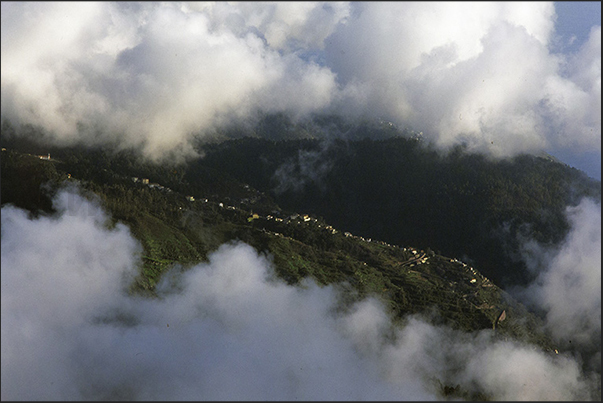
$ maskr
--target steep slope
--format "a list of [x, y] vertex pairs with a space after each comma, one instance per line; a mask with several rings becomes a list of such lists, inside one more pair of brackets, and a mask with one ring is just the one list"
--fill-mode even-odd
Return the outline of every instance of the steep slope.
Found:
[[554, 245], [563, 240], [569, 228], [565, 215], [565, 207], [578, 204], [582, 197], [601, 198], [600, 182], [588, 177], [582, 172], [553, 160], [527, 155], [505, 160], [491, 160], [481, 155], [468, 153], [460, 147], [445, 156], [416, 138], [393, 137], [378, 141], [366, 139], [354, 141], [305, 139], [278, 143], [260, 139], [247, 138], [204, 147], [205, 157], [197, 161], [191, 170], [211, 167], [247, 183], [268, 194], [283, 208], [305, 211], [323, 217], [337, 227], [365, 237], [375, 238], [402, 245], [409, 244], [424, 248], [430, 247], [446, 256], [458, 256], [470, 261], [499, 285], [523, 284], [532, 278], [519, 254], [522, 239], [534, 239], [541, 243]]
[[[153, 178], [147, 184], [142, 181], [147, 175], [134, 179], [133, 172], [143, 173], [142, 168], [125, 155], [67, 150], [55, 153], [62, 159], [43, 160], [36, 156], [20, 153], [9, 149], [2, 152], [2, 204], [11, 203], [39, 214], [51, 214], [50, 197], [61, 186], [77, 185], [95, 195], [115, 220], [126, 223], [144, 248], [139, 276], [130, 291], [153, 296], [156, 282], [168, 269], [184, 268], [206, 259], [209, 253], [225, 242], [243, 241], [272, 256], [277, 275], [290, 284], [298, 284], [308, 276], [323, 284], [337, 284], [348, 291], [345, 295], [354, 300], [372, 294], [385, 302], [397, 320], [403, 320], [408, 314], [421, 313], [433, 321], [467, 331], [496, 328], [499, 336], [527, 341], [551, 352], [556, 348], [540, 329], [541, 322], [474, 267], [453, 257], [446, 257], [427, 248], [423, 249], [408, 245], [400, 246], [358, 236], [330, 225], [323, 218], [280, 209], [270, 198], [249, 185], [218, 174], [205, 167], [205, 176], [214, 178], [215, 183], [194, 186], [186, 180], [186, 175], [170, 177], [179, 167], [157, 168], [155, 174], [167, 181], [162, 183]], [[187, 194], [174, 189], [179, 187], [187, 189]], [[140, 171], [124, 167], [130, 164]]]

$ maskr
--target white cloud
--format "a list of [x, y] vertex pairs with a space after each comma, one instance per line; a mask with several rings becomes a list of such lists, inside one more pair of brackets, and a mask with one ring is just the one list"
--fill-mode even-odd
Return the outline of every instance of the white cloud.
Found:
[[[566, 56], [550, 53], [549, 42], [554, 26], [554, 8], [552, 3], [398, 3], [360, 4], [358, 15], [326, 40], [330, 65], [344, 83], [361, 88], [370, 113], [378, 113], [398, 123], [423, 131], [427, 138], [445, 148], [464, 140], [477, 151], [504, 156], [556, 147], [600, 147], [600, 46], [596, 47], [597, 29], [572, 64], [575, 70], [588, 70], [587, 74], [575, 73], [568, 77], [563, 74]], [[582, 75], [583, 86], [576, 83]]]
[[559, 250], [552, 250], [532, 242], [528, 244], [529, 263], [540, 263], [540, 271], [535, 282], [522, 291], [523, 298], [545, 310], [548, 329], [556, 339], [567, 344], [570, 339], [575, 344], [590, 345], [598, 343], [600, 352], [601, 312], [601, 205], [585, 197], [578, 206], [567, 208], [567, 214], [572, 228]]
[[[79, 9], [58, 2], [41, 6], [35, 3], [2, 4], [2, 115], [18, 121], [40, 125], [53, 132], [58, 139], [69, 141], [82, 140], [89, 143], [117, 140], [124, 146], [141, 147], [147, 156], [158, 157], [173, 151], [186, 154], [191, 152], [189, 141], [194, 133], [202, 133], [229, 117], [247, 118], [257, 111], [287, 111], [304, 114], [329, 105], [335, 76], [327, 68], [303, 61], [291, 53], [281, 55], [276, 48], [266, 46], [261, 37], [250, 31], [242, 35], [227, 29], [212, 30], [211, 13], [184, 10], [176, 4], [124, 5], [117, 3], [87, 3]], [[11, 19], [19, 23], [4, 25], [4, 21]], [[65, 35], [61, 27], [70, 28]], [[13, 41], [23, 35], [25, 39]]]
[[86, 365], [85, 358], [74, 356], [73, 346], [81, 342], [95, 315], [102, 315], [105, 311], [118, 307], [125, 299], [121, 289], [133, 277], [138, 245], [125, 226], [119, 224], [111, 231], [103, 227], [107, 217], [97, 206], [73, 192], [62, 192], [55, 200], [55, 206], [62, 213], [57, 217], [43, 217], [30, 221], [25, 211], [10, 206], [2, 208], [1, 294], [2, 318], [2, 398], [32, 400], [78, 397], [77, 384], [70, 381], [80, 370], [79, 365]]
[[522, 252], [528, 265], [536, 275], [536, 280], [527, 286], [514, 288], [511, 292], [519, 299], [542, 313], [545, 320], [545, 328], [555, 342], [578, 358], [582, 365], [585, 379], [590, 379], [600, 390], [601, 350], [601, 204], [585, 197], [576, 207], [567, 207], [567, 216], [572, 228], [559, 248], [541, 245], [530, 239], [524, 243]]
[[476, 150], [503, 156], [544, 149], [600, 150], [600, 27], [593, 27], [590, 39], [576, 55], [551, 54], [551, 39], [554, 35], [555, 8], [552, 3], [383, 3], [314, 2], [306, 3], [81, 3], [2, 3], [2, 117], [42, 125], [61, 141], [116, 142], [127, 147], [141, 148], [148, 157], [191, 154], [191, 138], [205, 135], [226, 122], [253, 119], [261, 112], [287, 112], [299, 118], [314, 112], [334, 112], [353, 117], [377, 115], [424, 133], [425, 137], [444, 147], [466, 140]]
[[121, 399], [140, 400], [437, 400], [437, 380], [503, 400], [582, 399], [592, 397], [575, 361], [562, 355], [553, 357], [515, 343], [496, 340], [490, 330], [471, 335], [429, 324], [418, 317], [408, 317], [403, 327], [394, 326], [379, 301], [370, 298], [348, 307], [341, 307], [337, 286], [320, 287], [311, 281], [295, 288], [275, 279], [270, 259], [242, 243], [222, 245], [207, 261], [180, 273], [172, 270], [158, 287], [159, 298], [152, 299], [130, 296], [123, 292], [138, 267], [140, 248], [125, 226], [106, 227], [107, 217], [96, 203], [87, 201], [72, 190], [59, 191], [55, 204], [60, 212], [54, 217], [29, 218], [24, 211], [6, 205], [2, 210], [1, 284], [2, 312], [2, 399], [55, 400]]
[[600, 155], [601, 147], [601, 26], [592, 29], [588, 40], [576, 54], [569, 57], [564, 67], [562, 75], [549, 77], [546, 84], [548, 95], [545, 99], [549, 108], [546, 117], [557, 130], [557, 136], [552, 135], [553, 145], [559, 148], [567, 148], [578, 151], [597, 151]]

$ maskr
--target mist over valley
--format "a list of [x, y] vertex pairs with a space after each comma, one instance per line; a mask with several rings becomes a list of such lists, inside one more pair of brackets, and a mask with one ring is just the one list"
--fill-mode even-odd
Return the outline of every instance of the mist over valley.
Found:
[[1, 310], [1, 397], [9, 400], [601, 400], [601, 51], [600, 2], [429, 3], [425, 2], [1, 2]]

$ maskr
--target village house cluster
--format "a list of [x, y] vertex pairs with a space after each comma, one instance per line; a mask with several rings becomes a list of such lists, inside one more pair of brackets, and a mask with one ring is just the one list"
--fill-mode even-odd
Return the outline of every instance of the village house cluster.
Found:
[[[264, 216], [254, 212], [251, 212], [247, 219], [248, 223], [259, 219], [297, 225], [307, 223], [313, 224], [320, 228], [328, 231], [332, 234], [337, 234], [339, 231], [332, 226], [321, 222], [321, 221], [307, 214], [293, 214], [283, 218], [278, 216], [279, 211], [273, 211], [273, 214], [268, 214]], [[370, 238], [366, 238], [354, 235], [346, 231], [342, 235], [364, 242], [374, 243], [393, 248], [398, 248], [413, 255], [410, 259], [400, 263], [400, 267], [411, 268], [423, 264], [429, 264], [429, 254], [422, 250], [418, 250], [411, 247], [407, 248], [389, 244], [383, 241], [375, 241]], [[473, 275], [469, 283], [477, 285], [479, 277], [481, 287], [492, 287], [493, 285], [488, 279], [479, 273], [472, 267], [454, 257], [450, 262], [460, 264], [465, 268]], [[140, 179], [136, 177], [131, 177], [135, 183], [140, 182], [150, 188], [156, 188], [162, 190], [170, 191], [172, 190], [157, 183], [150, 183], [148, 178]], [[218, 207], [230, 210], [239, 210], [243, 212], [245, 210], [221, 201], [216, 203]], [[276, 236], [289, 238], [280, 233], [263, 229], [263, 231], [268, 232]], [[251, 198], [248, 198], [239, 200], [243, 204], [254, 203]], [[197, 202], [194, 196], [188, 195], [184, 197], [190, 202]], [[208, 198], [203, 198], [198, 200], [205, 203], [209, 202]], [[249, 185], [244, 185], [247, 190], [250, 189]], [[253, 198], [257, 199], [258, 195]]]
[[[339, 231], [330, 225], [326, 224], [315, 218], [307, 214], [293, 214], [287, 217], [279, 217], [279, 211], [273, 211], [273, 213], [262, 216], [260, 214], [253, 212], [248, 217], [248, 222], [260, 219], [298, 225], [304, 223], [309, 223], [336, 235]], [[429, 255], [425, 252], [411, 247], [405, 248], [394, 245], [381, 241], [375, 241], [370, 238], [366, 238], [354, 235], [346, 231], [343, 236], [365, 242], [373, 242], [384, 246], [396, 248], [409, 252], [413, 255], [407, 260], [400, 262], [400, 268], [409, 268], [424, 264], [429, 264]], [[472, 275], [469, 283], [475, 285], [481, 285], [481, 287], [493, 287], [493, 284], [484, 276], [477, 272], [474, 268], [455, 258], [451, 258], [449, 262], [461, 265]], [[150, 182], [149, 178], [130, 177], [134, 183], [140, 183], [152, 189], [154, 188], [162, 191], [173, 192], [170, 188], [154, 182]], [[239, 200], [242, 205], [253, 204], [260, 198], [259, 191], [257, 195]], [[244, 210], [221, 201], [216, 203], [217, 206], [229, 210]], [[208, 198], [197, 199], [191, 195], [185, 195], [186, 201], [193, 202], [200, 201], [204, 203], [209, 203]], [[52, 160], [49, 152], [47, 155], [36, 155], [39, 159], [48, 161]], [[289, 238], [280, 233], [269, 231], [263, 228], [263, 231], [271, 233], [276, 236]], [[250, 185], [244, 185], [245, 189], [250, 190]], [[68, 178], [72, 178], [70, 174], [67, 174]], [[418, 138], [423, 133], [418, 133]]]
[[141, 179], [137, 177], [133, 177], [131, 178], [134, 183], [138, 183], [139, 182], [143, 184], [143, 185], [147, 185], [150, 188], [156, 188], [163, 191], [172, 192], [172, 189], [169, 188], [162, 185], [158, 183], [150, 183], [149, 179], [147, 178], [143, 178]]

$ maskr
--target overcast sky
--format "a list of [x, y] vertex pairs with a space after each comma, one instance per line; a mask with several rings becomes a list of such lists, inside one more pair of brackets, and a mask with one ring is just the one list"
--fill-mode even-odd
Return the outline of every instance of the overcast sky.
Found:
[[[15, 123], [40, 124], [57, 143], [117, 144], [138, 149], [150, 159], [192, 155], [191, 139], [207, 136], [230, 121], [253, 122], [263, 113], [284, 112], [296, 118], [327, 112], [351, 118], [377, 116], [424, 133], [425, 138], [443, 149], [464, 141], [473, 151], [502, 156], [547, 150], [600, 180], [601, 130], [601, 50], [600, 3], [499, 2], [241, 3], [1, 2], [1, 114]], [[290, 287], [275, 279], [270, 259], [244, 244], [225, 244], [185, 274], [172, 273], [159, 287], [160, 299], [140, 299], [124, 293], [140, 262], [141, 247], [124, 224], [109, 230], [106, 215], [97, 203], [84, 200], [76, 188], [59, 192], [54, 202], [59, 212], [55, 217], [30, 218], [23, 210], [4, 205], [1, 216], [2, 399], [128, 399], [427, 400], [438, 398], [434, 377], [504, 400], [582, 400], [600, 396], [601, 206], [587, 199], [566, 211], [572, 230], [557, 250], [525, 239], [523, 252], [529, 263], [537, 262], [537, 281], [513, 292], [545, 313], [546, 328], [557, 343], [575, 343], [592, 353], [592, 358], [566, 353], [551, 356], [511, 341], [495, 340], [490, 331], [466, 334], [435, 326], [418, 317], [409, 318], [404, 328], [393, 327], [387, 311], [376, 300], [366, 300], [335, 315], [339, 289], [307, 283], [305, 288]], [[581, 372], [583, 360], [599, 372]]]
[[[424, 133], [425, 138], [444, 149], [463, 141], [473, 150], [503, 156], [547, 150], [600, 178], [601, 99], [600, 90], [600, 3], [501, 2], [495, 3], [380, 2], [178, 3], [93, 3], [2, 2], [1, 117], [44, 126], [58, 142], [115, 143], [139, 149], [150, 158], [191, 154], [191, 138], [205, 136], [228, 121], [252, 121], [265, 112], [285, 112], [297, 118], [313, 113], [334, 113], [355, 117], [380, 117]], [[598, 174], [592, 163], [599, 160]]]

